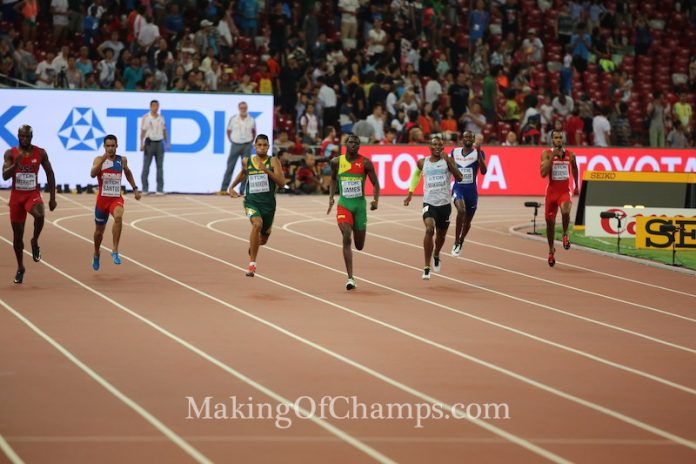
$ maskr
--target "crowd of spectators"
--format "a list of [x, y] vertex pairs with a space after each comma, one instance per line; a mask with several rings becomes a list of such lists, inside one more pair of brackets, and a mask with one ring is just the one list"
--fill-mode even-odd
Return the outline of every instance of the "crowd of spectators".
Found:
[[325, 165], [306, 155], [309, 147], [320, 161], [337, 153], [339, 135], [354, 131], [365, 144], [423, 143], [435, 132], [456, 143], [464, 129], [483, 134], [486, 144], [547, 144], [551, 128], [564, 128], [569, 145], [683, 147], [694, 144], [694, 119], [691, 112], [696, 102], [696, 2], [692, 0], [601, 1], [521, 0], [335, 0], [331, 1], [219, 0], [3, 0], [0, 27], [0, 74], [44, 88], [98, 89], [201, 92], [271, 93], [275, 95], [275, 151], [284, 158], [286, 168], [301, 171], [295, 186], [300, 192], [325, 189]]

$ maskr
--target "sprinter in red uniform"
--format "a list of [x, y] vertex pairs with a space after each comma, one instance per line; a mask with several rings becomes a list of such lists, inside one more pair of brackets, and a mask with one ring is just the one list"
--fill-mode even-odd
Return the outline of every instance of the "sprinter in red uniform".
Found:
[[[571, 201], [572, 195], [578, 194], [578, 170], [575, 155], [564, 148], [564, 133], [559, 130], [553, 130], [552, 135], [553, 148], [544, 150], [541, 157], [541, 176], [550, 178], [546, 191], [545, 202], [545, 215], [547, 230], [547, 238], [549, 247], [548, 264], [553, 267], [555, 263], [555, 250], [554, 243], [556, 217], [559, 207], [561, 211], [563, 231], [563, 246], [566, 250], [570, 248], [570, 243], [567, 233], [570, 220], [570, 214], [572, 205]], [[574, 182], [574, 190], [571, 190], [570, 181], [571, 169]]]
[[45, 150], [31, 144], [33, 132], [31, 126], [23, 125], [18, 131], [19, 146], [7, 150], [4, 155], [3, 172], [3, 180], [13, 179], [9, 205], [10, 209], [10, 219], [13, 231], [13, 245], [17, 262], [17, 271], [13, 283], [22, 284], [25, 271], [23, 263], [23, 256], [24, 244], [23, 240], [26, 217], [29, 212], [34, 218], [34, 232], [31, 241], [32, 257], [35, 262], [40, 261], [41, 255], [38, 240], [44, 224], [45, 213], [38, 180], [39, 167], [43, 167], [46, 174], [50, 193], [49, 208], [52, 212], [57, 206], [55, 194], [56, 190], [54, 173]]
[[91, 177], [98, 179], [99, 188], [95, 210], [95, 220], [96, 226], [94, 236], [94, 252], [92, 264], [94, 270], [98, 271], [100, 267], [100, 249], [106, 224], [110, 215], [114, 216], [114, 224], [112, 228], [113, 246], [111, 255], [115, 265], [120, 265], [119, 245], [122, 228], [122, 221], [124, 210], [124, 202], [121, 192], [122, 175], [124, 175], [132, 187], [136, 200], [140, 200], [141, 194], [136, 184], [131, 171], [128, 166], [126, 157], [116, 154], [117, 144], [117, 137], [110, 134], [105, 137], [103, 142], [105, 153], [95, 158], [90, 173]]

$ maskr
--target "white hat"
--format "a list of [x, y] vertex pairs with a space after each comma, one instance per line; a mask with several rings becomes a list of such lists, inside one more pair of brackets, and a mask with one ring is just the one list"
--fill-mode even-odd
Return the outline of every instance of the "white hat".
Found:
[[200, 22], [200, 26], [203, 27], [213, 26], [213, 23], [206, 19], [204, 19]]

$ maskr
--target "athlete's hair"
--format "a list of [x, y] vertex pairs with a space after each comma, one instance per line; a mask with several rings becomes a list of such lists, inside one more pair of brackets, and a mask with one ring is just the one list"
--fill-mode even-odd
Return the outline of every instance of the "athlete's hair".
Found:
[[554, 133], [560, 133], [563, 137], [564, 133], [564, 130], [560, 129], [555, 129], [555, 128], [551, 130], [551, 134], [552, 138]]
[[259, 141], [257, 140], [266, 140], [268, 143], [269, 141], [269, 139], [267, 135], [263, 134], [258, 134], [255, 140], [255, 143]]
[[112, 134], [109, 134], [104, 137], [103, 141], [104, 145], [108, 140], [113, 140], [117, 145], [117, 138], [116, 136]]
[[157, 100], [151, 100], [150, 105], [152, 105], [154, 103], [159, 104], [159, 101]]
[[27, 130], [33, 135], [33, 130], [31, 126], [27, 124], [23, 124], [18, 130], [18, 135], [19, 133], [19, 132]]
[[430, 141], [436, 140], [434, 139], [438, 139], [442, 141], [443, 141], [443, 139], [441, 135], [439, 134], [433, 134], [432, 136], [431, 134]]

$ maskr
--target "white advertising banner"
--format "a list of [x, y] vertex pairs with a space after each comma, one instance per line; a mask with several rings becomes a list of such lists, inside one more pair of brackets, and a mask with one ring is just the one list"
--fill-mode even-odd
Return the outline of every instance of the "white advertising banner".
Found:
[[[176, 192], [207, 193], [219, 190], [230, 148], [226, 130], [229, 119], [237, 113], [239, 102], [247, 102], [250, 116], [255, 118], [257, 133], [266, 134], [272, 142], [273, 116], [273, 97], [269, 95], [252, 95], [209, 93], [174, 93], [17, 89], [0, 89], [0, 148], [2, 152], [18, 144], [17, 133], [20, 126], [28, 124], [33, 127], [33, 144], [46, 149], [56, 174], [56, 183], [69, 185], [97, 183], [88, 176], [94, 157], [103, 153], [102, 140], [105, 135], [114, 134], [118, 139], [118, 154], [126, 156], [137, 183], [141, 185], [143, 155], [140, 149], [140, 125], [142, 117], [148, 112], [150, 100], [158, 100], [170, 136], [171, 148], [165, 153], [164, 166], [165, 191]], [[153, 159], [149, 179], [150, 189], [154, 190], [156, 183], [156, 167]], [[0, 186], [8, 187], [10, 182], [0, 181]], [[45, 176], [42, 170], [40, 182], [45, 183]]]
[[632, 238], [635, 237], [636, 218], [641, 216], [648, 217], [652, 216], [657, 217], [696, 217], [696, 209], [674, 208], [636, 208], [604, 206], [587, 206], [585, 209], [585, 235], [593, 237], [616, 237], [619, 231], [617, 227], [618, 223], [617, 219], [611, 218], [600, 218], [600, 213], [606, 211], [618, 213], [621, 218], [621, 231], [622, 237]]

